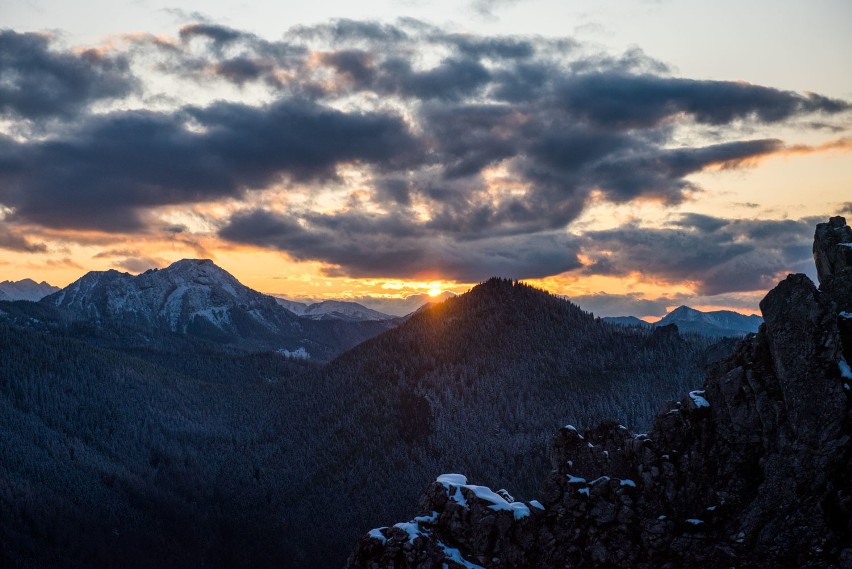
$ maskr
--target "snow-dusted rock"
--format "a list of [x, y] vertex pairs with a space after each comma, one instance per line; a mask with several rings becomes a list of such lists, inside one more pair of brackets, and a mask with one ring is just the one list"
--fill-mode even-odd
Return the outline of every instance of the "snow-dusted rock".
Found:
[[58, 291], [59, 287], [53, 286], [44, 281], [38, 283], [29, 278], [18, 281], [10, 281], [8, 280], [0, 282], [0, 300], [11, 301], [24, 300], [36, 302], [48, 295]]
[[327, 359], [392, 326], [390, 321], [372, 322], [348, 321], [321, 322], [298, 316], [283, 306], [277, 299], [246, 287], [230, 274], [209, 260], [183, 259], [163, 269], [152, 269], [136, 276], [113, 270], [88, 273], [62, 290], [46, 297], [40, 301], [69, 313], [75, 318], [101, 324], [118, 323], [125, 326], [148, 327], [167, 332], [190, 335], [214, 341], [238, 345], [253, 349], [273, 350], [299, 357], [309, 356], [319, 359]]
[[[362, 540], [349, 560], [349, 569], [434, 568], [457, 567], [440, 555], [441, 547], [453, 547], [466, 562], [481, 564], [486, 569], [608, 567], [608, 568], [750, 567], [852, 568], [852, 394], [846, 377], [852, 340], [839, 329], [850, 320], [839, 315], [851, 308], [842, 304], [852, 294], [852, 269], [837, 262], [826, 263], [821, 270], [821, 290], [804, 275], [791, 275], [767, 295], [760, 305], [766, 321], [758, 333], [743, 339], [734, 354], [709, 366], [704, 387], [689, 392], [675, 408], [658, 415], [651, 433], [636, 436], [620, 425], [605, 423], [581, 434], [569, 424], [555, 433], [551, 448], [551, 469], [528, 516], [518, 518], [482, 505], [491, 503], [460, 475], [443, 476], [426, 490], [421, 508], [439, 513], [428, 534], [406, 550], [403, 558], [383, 543]], [[837, 229], [837, 217], [820, 226], [814, 250], [819, 248], [822, 225]]]

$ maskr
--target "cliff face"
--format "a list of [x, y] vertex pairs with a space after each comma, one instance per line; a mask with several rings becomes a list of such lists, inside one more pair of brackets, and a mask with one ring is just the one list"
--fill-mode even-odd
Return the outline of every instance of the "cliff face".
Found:
[[746, 338], [731, 357], [710, 367], [703, 389], [691, 392], [656, 419], [652, 433], [636, 435], [616, 424], [603, 424], [583, 435], [569, 425], [557, 432], [551, 446], [552, 471], [541, 488], [539, 502], [515, 503], [508, 494], [470, 485], [459, 475], [444, 475], [429, 487], [421, 500], [421, 516], [410, 522], [374, 530], [360, 540], [348, 563], [350, 568], [669, 567], [852, 567], [852, 371], [850, 367], [852, 313], [852, 231], [841, 217], [817, 226], [814, 249], [821, 285], [819, 290], [805, 275], [790, 275], [760, 302], [765, 321], [759, 332]]

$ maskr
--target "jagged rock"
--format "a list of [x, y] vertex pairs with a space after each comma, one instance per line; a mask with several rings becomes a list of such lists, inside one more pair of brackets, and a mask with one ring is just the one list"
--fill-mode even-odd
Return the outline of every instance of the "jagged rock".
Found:
[[[744, 339], [731, 357], [709, 365], [704, 388], [691, 392], [656, 418], [652, 432], [639, 436], [612, 422], [583, 433], [568, 425], [557, 432], [551, 444], [552, 470], [540, 489], [540, 505], [511, 503], [493, 493], [502, 504], [483, 498], [489, 491], [469, 485], [459, 475], [443, 476], [427, 490], [421, 505], [423, 524], [417, 539], [401, 544], [402, 534], [381, 530], [379, 538], [367, 536], [359, 542], [348, 563], [349, 568], [561, 568], [796, 567], [852, 569], [852, 404], [849, 399], [852, 374], [843, 354], [850, 347], [840, 330], [845, 319], [837, 301], [852, 293], [849, 283], [850, 265], [836, 246], [852, 232], [841, 217], [818, 226], [814, 249], [822, 286], [820, 290], [804, 275], [790, 275], [760, 302], [765, 321], [759, 332]], [[516, 515], [523, 506], [530, 514]]]
[[819, 282], [823, 283], [828, 275], [836, 275], [852, 267], [852, 229], [847, 225], [844, 216], [830, 217], [829, 223], [821, 223], [817, 225], [813, 250]]
[[844, 356], [847, 361], [852, 361], [852, 228], [846, 225], [844, 217], [832, 217], [828, 223], [817, 224], [813, 251], [820, 282], [820, 290], [825, 291], [838, 307], [837, 323], [844, 348]]

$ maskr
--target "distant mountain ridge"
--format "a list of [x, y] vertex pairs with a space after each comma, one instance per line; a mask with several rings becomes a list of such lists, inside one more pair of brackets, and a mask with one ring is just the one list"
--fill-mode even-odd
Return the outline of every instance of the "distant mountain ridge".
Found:
[[316, 320], [326, 320], [333, 319], [351, 321], [385, 321], [392, 320], [398, 317], [380, 312], [366, 307], [358, 303], [354, 302], [335, 300], [328, 300], [309, 304], [278, 297], [274, 297], [278, 303], [297, 315]]
[[[759, 302], [765, 321], [758, 332], [739, 341], [733, 353], [708, 365], [702, 387], [686, 391], [656, 416], [652, 430], [636, 434], [614, 421], [604, 421], [591, 430], [565, 425], [552, 438], [545, 478], [533, 500], [516, 502], [508, 492], [469, 483], [462, 470], [440, 470], [419, 501], [420, 510], [395, 519], [412, 521], [390, 525], [386, 519], [362, 537], [348, 561], [347, 569], [397, 569], [401, 567], [507, 569], [532, 566], [538, 569], [595, 568], [626, 569], [668, 569], [694, 567], [849, 569], [852, 565], [852, 498], [848, 479], [852, 468], [852, 332], [852, 228], [838, 215], [817, 225], [813, 248], [820, 288], [806, 274], [790, 274]], [[489, 479], [476, 475], [478, 484]]]
[[39, 301], [44, 297], [61, 289], [44, 281], [40, 283], [28, 278], [18, 281], [10, 281], [8, 280], [0, 282], [0, 300], [11, 301], [23, 300], [32, 301]]
[[196, 337], [255, 350], [266, 350], [305, 354], [316, 359], [327, 359], [396, 324], [393, 320], [358, 321], [354, 319], [318, 320], [298, 316], [283, 306], [274, 298], [246, 287], [228, 272], [206, 259], [182, 259], [163, 269], [152, 269], [136, 276], [114, 270], [90, 272], [61, 290], [42, 299], [41, 303], [57, 308], [77, 319], [99, 324], [116, 324], [149, 327], [157, 330]]
[[764, 319], [757, 315], [744, 315], [736, 312], [724, 310], [705, 312], [685, 306], [680, 306], [661, 319], [656, 325], [661, 326], [675, 323], [680, 331], [695, 332], [712, 336], [721, 336], [744, 335], [757, 332]]
[[[507, 279], [492, 279], [451, 300], [422, 309], [391, 331], [393, 323], [311, 319], [295, 315], [272, 298], [247, 288], [210, 261], [188, 260], [137, 276], [115, 271], [89, 274], [43, 302], [0, 302], [0, 356], [13, 380], [0, 382], [0, 457], [0, 504], [0, 560], [6, 550], [15, 558], [62, 556], [56, 567], [76, 566], [146, 568], [167, 566], [340, 568], [357, 537], [383, 519], [394, 519], [414, 507], [418, 492], [434, 472], [464, 469], [490, 483], [515, 473], [509, 481], [523, 492], [532, 492], [547, 457], [536, 450], [556, 425], [568, 420], [582, 427], [602, 417], [624, 418], [625, 423], [641, 425], [658, 409], [653, 401], [697, 384], [711, 340], [613, 326], [544, 291]], [[332, 354], [369, 333], [378, 334], [324, 365], [252, 351], [265, 348], [295, 355], [311, 340]], [[278, 322], [294, 325], [294, 336], [275, 329], [267, 336], [262, 322]], [[38, 498], [14, 504], [20, 495]]]
[[[474, 471], [479, 480], [512, 484], [520, 496], [534, 491], [547, 456], [536, 450], [552, 431], [552, 424], [590, 425], [605, 417], [646, 429], [659, 407], [653, 400], [673, 397], [679, 389], [698, 385], [713, 338], [654, 333], [650, 330], [617, 326], [602, 321], [570, 302], [515, 280], [492, 278], [459, 296], [418, 310], [403, 324], [348, 351], [305, 380], [315, 397], [327, 402], [321, 429], [332, 434], [317, 471], [325, 477], [311, 476], [309, 483], [299, 484], [302, 504], [290, 516], [335, 521], [337, 545], [383, 521], [404, 514], [403, 503], [415, 504], [418, 490], [429, 482], [428, 472]], [[347, 508], [342, 509], [327, 499], [329, 483], [342, 479], [347, 481]], [[345, 556], [327, 537], [320, 547], [329, 566], [341, 565]]]
[[757, 332], [763, 320], [759, 315], [744, 315], [733, 311], [723, 310], [705, 312], [686, 306], [680, 306], [667, 314], [658, 322], [651, 324], [633, 316], [603, 317], [602, 320], [615, 324], [627, 326], [658, 327], [675, 324], [680, 332], [690, 332], [712, 337], [741, 336]]

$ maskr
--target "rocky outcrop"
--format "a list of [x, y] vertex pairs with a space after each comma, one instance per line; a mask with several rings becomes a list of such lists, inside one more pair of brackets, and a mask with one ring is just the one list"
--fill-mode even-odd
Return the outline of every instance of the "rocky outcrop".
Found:
[[552, 470], [540, 490], [539, 501], [517, 503], [506, 493], [471, 485], [461, 475], [443, 475], [429, 487], [421, 501], [421, 515], [408, 523], [373, 530], [359, 542], [349, 561], [349, 568], [441, 568], [706, 567], [799, 567], [852, 569], [852, 412], [849, 350], [852, 344], [845, 330], [852, 291], [852, 266], [842, 250], [852, 234], [842, 217], [817, 227], [814, 250], [820, 274], [820, 290], [804, 275], [790, 275], [760, 303], [765, 321], [759, 332], [744, 339], [731, 357], [709, 366], [703, 388], [689, 393], [658, 417], [650, 434], [635, 434], [612, 422], [582, 434], [569, 425], [557, 432], [551, 446]]
[[830, 218], [829, 223], [822, 223], [817, 225], [813, 250], [819, 282], [823, 284], [829, 276], [836, 275], [848, 269], [852, 269], [852, 229], [848, 226], [844, 217], [836, 216]]

